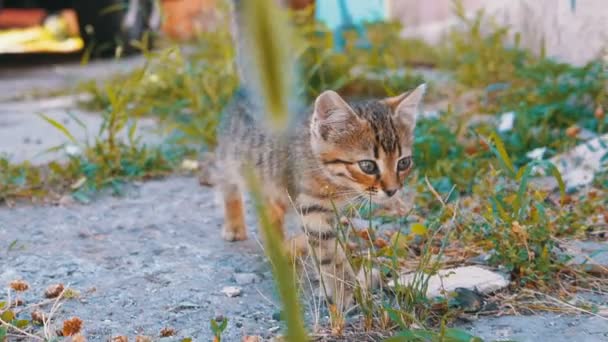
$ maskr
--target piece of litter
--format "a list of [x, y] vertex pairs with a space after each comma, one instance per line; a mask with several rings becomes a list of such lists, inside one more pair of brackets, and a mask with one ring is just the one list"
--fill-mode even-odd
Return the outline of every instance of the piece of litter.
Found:
[[507, 132], [511, 130], [512, 130], [514, 124], [515, 114], [514, 112], [506, 112], [501, 115], [499, 119], [498, 130], [500, 132]]
[[223, 288], [222, 288], [221, 292], [225, 294], [228, 297], [233, 298], [231, 297], [236, 297], [241, 295], [242, 291], [240, 287], [232, 286], [227, 286]]
[[194, 171], [198, 169], [199, 165], [198, 161], [194, 160], [186, 159], [184, 159], [181, 164], [181, 168], [185, 170], [192, 171]]
[[[481, 293], [488, 293], [496, 291], [508, 286], [509, 282], [503, 275], [478, 266], [466, 266], [449, 269], [439, 270], [437, 274], [431, 276], [428, 282], [428, 286], [426, 295], [430, 298], [446, 295], [456, 290], [456, 288], [464, 288], [477, 291]], [[410, 285], [414, 280], [419, 280], [420, 275], [413, 273], [410, 273], [399, 276], [399, 284], [403, 286]], [[395, 282], [391, 281], [388, 286], [395, 287]]]
[[601, 170], [604, 166], [602, 162], [602, 158], [608, 151], [608, 133], [580, 144], [568, 151], [551, 158], [550, 161], [555, 164], [560, 172], [567, 187], [572, 188], [589, 184], [593, 180], [595, 173]]
[[81, 155], [82, 152], [80, 147], [76, 145], [70, 144], [69, 144], [65, 146], [65, 151], [67, 155], [72, 156], [77, 156]]
[[547, 149], [546, 147], [538, 147], [540, 148], [536, 148], [526, 153], [526, 157], [532, 160], [542, 160], [545, 153], [546, 153]]

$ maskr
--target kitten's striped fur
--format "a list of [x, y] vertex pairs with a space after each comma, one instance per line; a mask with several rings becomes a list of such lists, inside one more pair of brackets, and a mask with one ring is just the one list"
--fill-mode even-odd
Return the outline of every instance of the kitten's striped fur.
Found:
[[[348, 104], [334, 91], [326, 91], [317, 98], [312, 112], [306, 113], [292, 129], [282, 134], [272, 133], [256, 120], [254, 112], [259, 110], [241, 93], [229, 108], [218, 133], [218, 145], [216, 152], [214, 183], [222, 194], [225, 207], [225, 222], [222, 234], [227, 241], [243, 240], [247, 238], [244, 216], [242, 192], [245, 187], [240, 173], [245, 165], [253, 165], [264, 185], [266, 201], [272, 211], [272, 218], [282, 227], [285, 212], [295, 204], [295, 209], [301, 216], [309, 247], [318, 259], [326, 292], [331, 300], [343, 307], [350, 304], [355, 276], [340, 245], [336, 243], [336, 227], [334, 207], [340, 208], [354, 201], [370, 199], [378, 203], [386, 200], [400, 189], [411, 168], [411, 162], [399, 171], [396, 166], [400, 159], [411, 157], [414, 131], [417, 109], [425, 89], [424, 84], [413, 91], [396, 97]], [[376, 162], [378, 172], [373, 174], [365, 173], [359, 163], [362, 159]]]

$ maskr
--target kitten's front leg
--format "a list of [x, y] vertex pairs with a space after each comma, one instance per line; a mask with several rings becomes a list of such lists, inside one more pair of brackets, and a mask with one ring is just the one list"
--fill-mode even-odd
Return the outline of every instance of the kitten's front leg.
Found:
[[310, 253], [315, 259], [318, 265], [322, 282], [322, 286], [321, 290], [325, 293], [329, 301], [336, 305], [339, 311], [341, 312], [350, 307], [353, 300], [353, 290], [356, 283], [356, 277], [353, 270], [341, 245], [337, 238], [337, 231], [335, 219], [335, 215], [332, 209], [319, 205], [300, 206], [300, 212], [302, 216], [304, 232], [307, 236]]

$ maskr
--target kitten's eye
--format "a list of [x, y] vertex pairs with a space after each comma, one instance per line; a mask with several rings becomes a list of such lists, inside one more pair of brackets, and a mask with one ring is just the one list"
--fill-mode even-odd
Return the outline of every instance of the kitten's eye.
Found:
[[398, 161], [398, 163], [397, 167], [398, 171], [404, 171], [410, 168], [412, 164], [412, 160], [411, 157], [404, 157]]
[[371, 160], [363, 160], [358, 162], [360, 169], [364, 172], [368, 174], [377, 174], [378, 172], [378, 168], [375, 162]]

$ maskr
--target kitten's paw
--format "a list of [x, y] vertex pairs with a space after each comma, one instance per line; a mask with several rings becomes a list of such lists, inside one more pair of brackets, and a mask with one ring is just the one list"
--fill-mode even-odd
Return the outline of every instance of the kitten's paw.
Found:
[[231, 242], [238, 241], [242, 241], [247, 239], [247, 233], [245, 229], [237, 229], [226, 227], [222, 230], [222, 238], [227, 241]]

